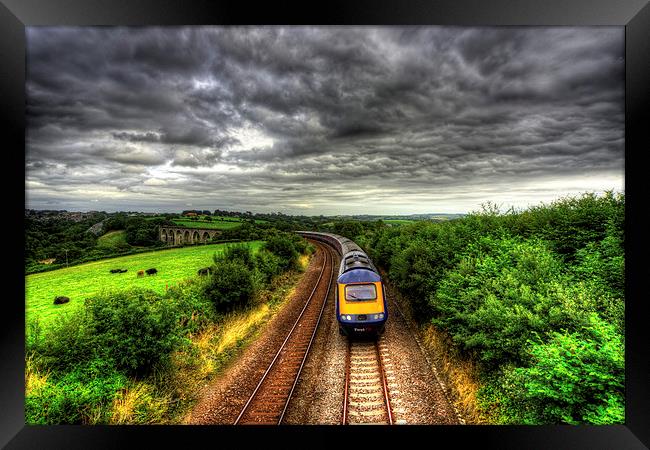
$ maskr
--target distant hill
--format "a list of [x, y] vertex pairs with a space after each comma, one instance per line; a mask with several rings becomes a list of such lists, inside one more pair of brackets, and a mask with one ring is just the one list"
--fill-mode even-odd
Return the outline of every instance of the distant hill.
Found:
[[450, 220], [466, 216], [466, 214], [456, 213], [426, 213], [424, 214], [398, 215], [348, 215], [330, 216], [331, 218], [340, 219], [347, 219], [364, 221], [389, 220], [398, 220], [405, 221], [424, 220], [441, 221]]

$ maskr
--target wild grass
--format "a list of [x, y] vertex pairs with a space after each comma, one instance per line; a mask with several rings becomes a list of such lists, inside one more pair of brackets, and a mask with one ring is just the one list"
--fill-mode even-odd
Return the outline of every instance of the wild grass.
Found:
[[475, 363], [468, 359], [462, 357], [455, 352], [447, 336], [431, 324], [427, 324], [421, 329], [422, 342], [426, 350], [436, 358], [437, 362], [438, 374], [443, 378], [444, 382], [449, 388], [451, 400], [465, 421], [470, 424], [487, 424], [491, 423], [490, 419], [483, 414], [477, 402], [477, 393], [481, 385], [478, 380], [478, 371]]
[[128, 387], [121, 391], [113, 402], [109, 424], [119, 425], [130, 424], [152, 424], [163, 423], [173, 402], [169, 393], [161, 392], [153, 385], [144, 381], [134, 382]]
[[111, 424], [137, 424], [146, 423], [175, 424], [183, 422], [206, 388], [213, 380], [224, 372], [260, 334], [268, 322], [291, 296], [304, 268], [309, 264], [310, 256], [304, 256], [299, 259], [299, 269], [287, 272], [275, 277], [267, 288], [259, 291], [251, 305], [246, 308], [219, 315], [215, 321], [205, 326], [197, 332], [189, 335], [184, 345], [172, 353], [169, 365], [156, 372], [146, 380], [132, 383], [113, 404]]
[[48, 373], [43, 373], [39, 372], [34, 362], [33, 357], [29, 356], [26, 358], [25, 375], [25, 395], [27, 396], [37, 394], [47, 383], [49, 375]]

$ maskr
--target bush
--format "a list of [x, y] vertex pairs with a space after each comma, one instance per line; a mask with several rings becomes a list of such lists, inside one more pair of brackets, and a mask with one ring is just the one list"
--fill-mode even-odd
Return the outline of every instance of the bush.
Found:
[[281, 258], [281, 268], [284, 270], [296, 268], [299, 254], [296, 248], [296, 241], [291, 235], [283, 234], [276, 234], [268, 237], [264, 248], [273, 253]]
[[95, 358], [98, 350], [94, 346], [92, 341], [91, 320], [85, 308], [68, 312], [64, 315], [57, 317], [53, 323], [44, 331], [38, 326], [38, 322], [34, 322], [34, 327], [30, 327], [30, 334], [27, 340], [31, 351], [39, 355], [42, 365], [49, 370], [62, 373], [70, 371], [76, 367], [85, 364]]
[[622, 336], [617, 333], [614, 327], [592, 313], [589, 318], [589, 323], [576, 333], [553, 332], [548, 343], [530, 342], [527, 350], [531, 359], [531, 365], [512, 369], [507, 373], [505, 386], [512, 400], [514, 417], [518, 423], [533, 424], [553, 424], [557, 423], [578, 424], [583, 423], [600, 425], [624, 423], [624, 345]]
[[578, 197], [569, 197], [558, 200], [549, 205], [543, 205], [531, 208], [527, 211], [505, 219], [511, 231], [524, 236], [537, 236], [551, 243], [554, 250], [568, 262], [572, 262], [576, 256], [576, 252], [591, 243], [603, 240], [609, 234], [615, 234], [622, 238], [624, 225], [624, 212], [625, 204], [623, 195], [607, 192], [601, 196], [591, 193], [586, 193]]
[[124, 375], [116, 372], [110, 363], [99, 359], [95, 359], [84, 365], [77, 367], [57, 380], [48, 380], [36, 387], [26, 392], [25, 403], [25, 421], [29, 424], [47, 425], [52, 424], [81, 424], [106, 423], [110, 416], [111, 405], [119, 390], [125, 386], [127, 381]]
[[205, 295], [206, 279], [191, 279], [170, 287], [165, 296], [166, 301], [170, 303], [174, 310], [176, 315], [176, 322], [178, 325], [177, 334], [182, 336], [200, 331], [209, 323], [215, 320], [215, 310], [213, 302]]
[[550, 311], [554, 302], [550, 283], [559, 278], [561, 266], [544, 244], [537, 240], [523, 241], [517, 238], [496, 239], [485, 237], [470, 246], [456, 269], [447, 272], [437, 291], [429, 296], [434, 315], [432, 322], [449, 332], [456, 344], [463, 350], [471, 352], [482, 364], [484, 369], [493, 370], [508, 362], [519, 363], [525, 359], [523, 351], [527, 338], [534, 332], [543, 333], [551, 327], [571, 325], [571, 321], [580, 321], [580, 315], [570, 316], [565, 309], [553, 310], [554, 316]]
[[[514, 374], [525, 376], [517, 368], [531, 368], [532, 358], [541, 358], [543, 349], [551, 352], [553, 345], [566, 346], [559, 336], [582, 337], [585, 342], [604, 342], [593, 337], [584, 339], [586, 329], [594, 328], [593, 321], [600, 320], [609, 331], [603, 333], [613, 338], [622, 339], [624, 328], [624, 218], [625, 206], [624, 195], [608, 192], [601, 196], [589, 193], [575, 198], [566, 198], [521, 212], [509, 211], [502, 215], [495, 205], [489, 204], [463, 218], [440, 223], [422, 221], [399, 227], [368, 226], [358, 238], [378, 266], [387, 269], [389, 278], [410, 301], [419, 321], [429, 320], [450, 335], [457, 350], [463, 351], [479, 363], [484, 387], [480, 390], [482, 400], [491, 417], [506, 423], [521, 423], [524, 416], [517, 411], [517, 400], [527, 398], [504, 388], [505, 381], [514, 386]], [[567, 420], [528, 405], [530, 413], [525, 420], [531, 423], [550, 423], [554, 421], [600, 423], [617, 423], [623, 398], [613, 394], [591, 401], [585, 393], [582, 413], [562, 411]], [[538, 345], [550, 345], [531, 353], [526, 341], [536, 335]], [[580, 373], [583, 369], [574, 364], [571, 373]], [[610, 379], [622, 383], [622, 372]], [[600, 373], [598, 367], [590, 367], [593, 377]]]
[[227, 244], [220, 254], [215, 253], [212, 260], [217, 264], [223, 261], [238, 261], [245, 265], [249, 270], [253, 270], [255, 267], [255, 260], [250, 246], [243, 244]]
[[140, 289], [133, 289], [124, 291], [101, 294], [86, 300], [85, 306], [91, 318], [89, 330], [93, 345], [109, 358], [114, 361], [118, 369], [130, 374], [144, 374], [150, 372], [155, 364], [165, 361], [177, 343], [174, 331], [176, 324], [176, 312], [172, 306], [167, 304], [164, 298], [151, 291]]
[[227, 260], [217, 261], [213, 267], [214, 271], [206, 284], [204, 292], [207, 298], [211, 300], [217, 309], [223, 311], [230, 310], [238, 306], [246, 305], [252, 298], [254, 291], [253, 273], [242, 261], [237, 259], [231, 261]]
[[264, 282], [267, 282], [282, 272], [282, 266], [283, 262], [281, 258], [268, 250], [262, 248], [256, 255], [256, 266], [259, 272], [262, 274]]

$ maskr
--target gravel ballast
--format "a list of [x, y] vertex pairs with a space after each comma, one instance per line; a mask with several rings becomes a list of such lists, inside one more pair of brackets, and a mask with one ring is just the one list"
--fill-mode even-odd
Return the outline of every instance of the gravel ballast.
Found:
[[[462, 420], [448, 399], [435, 373], [417, 341], [415, 332], [402, 316], [388, 291], [389, 318], [384, 332], [379, 341], [381, 355], [387, 377], [387, 385], [395, 424], [433, 425], [438, 424], [463, 424]], [[239, 359], [211, 384], [207, 386], [200, 401], [184, 422], [190, 424], [232, 424], [253, 391], [290, 329], [316, 281], [323, 261], [323, 254], [320, 250], [315, 256], [294, 292], [274, 318], [269, 321], [260, 332], [260, 337], [246, 349]], [[327, 424], [341, 424], [343, 416], [346, 356], [348, 349], [348, 338], [339, 334], [335, 311], [333, 282], [321, 321], [282, 423], [292, 425]], [[335, 272], [339, 270], [337, 258]]]

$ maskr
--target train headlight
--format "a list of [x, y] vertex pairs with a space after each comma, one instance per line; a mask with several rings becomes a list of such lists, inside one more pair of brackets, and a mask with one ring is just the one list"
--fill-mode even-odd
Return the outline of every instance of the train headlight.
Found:
[[347, 315], [347, 320], [350, 321], [352, 320], [352, 316], [351, 315]]
[[378, 313], [377, 315], [376, 313], [373, 317], [373, 319], [377, 320], [379, 317]]
[[380, 313], [379, 315], [379, 319], [383, 319], [384, 317], [384, 313]]

